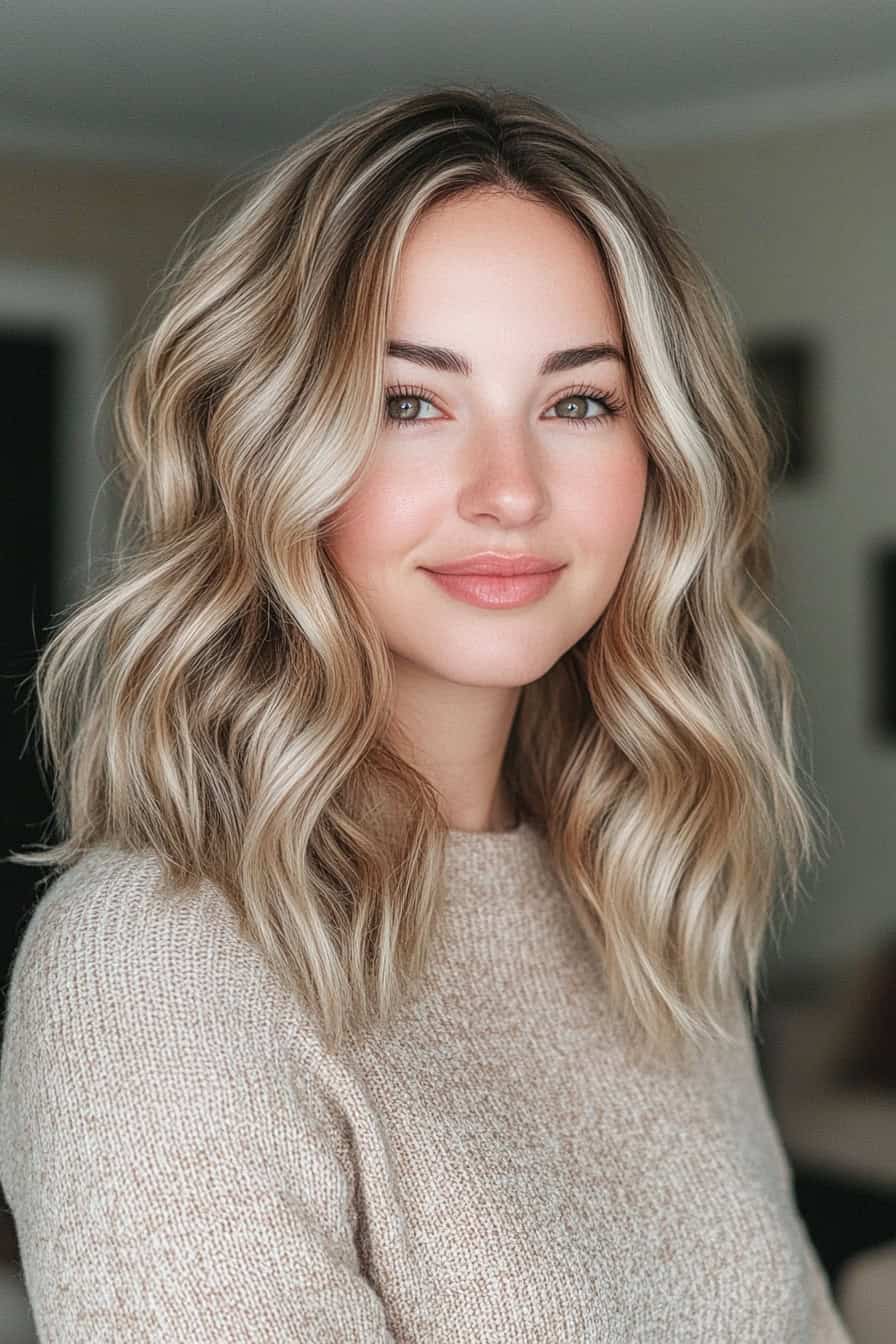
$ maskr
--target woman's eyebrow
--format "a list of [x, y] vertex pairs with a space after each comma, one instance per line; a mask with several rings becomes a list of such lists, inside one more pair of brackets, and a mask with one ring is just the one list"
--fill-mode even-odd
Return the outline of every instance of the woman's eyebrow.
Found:
[[[387, 345], [387, 355], [429, 367], [441, 372], [458, 373], [467, 376], [472, 374], [472, 363], [462, 354], [445, 348], [401, 341], [390, 341]], [[591, 363], [606, 359], [616, 359], [626, 367], [627, 362], [622, 351], [613, 344], [602, 342], [596, 344], [554, 351], [546, 356], [538, 372], [540, 376], [567, 371]]]

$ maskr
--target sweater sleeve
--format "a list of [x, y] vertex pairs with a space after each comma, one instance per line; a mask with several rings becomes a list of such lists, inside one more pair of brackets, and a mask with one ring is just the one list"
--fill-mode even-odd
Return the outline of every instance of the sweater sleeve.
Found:
[[343, 1134], [316, 1085], [316, 1066], [273, 1010], [259, 967], [231, 930], [207, 922], [202, 904], [167, 905], [142, 872], [126, 865], [86, 893], [73, 889], [74, 868], [39, 902], [17, 954], [10, 983], [0, 1079], [0, 1178], [16, 1224], [24, 1279], [41, 1344], [277, 1344], [300, 1339], [306, 1344], [390, 1341], [384, 1306], [358, 1262], [353, 1171]]

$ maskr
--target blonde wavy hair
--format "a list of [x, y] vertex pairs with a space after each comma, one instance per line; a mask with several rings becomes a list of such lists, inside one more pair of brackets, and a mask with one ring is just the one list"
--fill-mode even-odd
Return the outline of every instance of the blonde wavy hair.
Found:
[[437, 792], [393, 743], [391, 655], [361, 597], [327, 559], [328, 521], [352, 495], [382, 429], [387, 322], [404, 240], [423, 210], [463, 193], [497, 189], [562, 210], [594, 244], [616, 303], [631, 372], [630, 406], [650, 459], [642, 522], [621, 578], [601, 618], [545, 675], [523, 688], [501, 771], [512, 800], [546, 838], [559, 880], [603, 966], [613, 1001], [655, 1047], [723, 1038], [733, 986], [746, 987], [755, 1020], [764, 940], [782, 898], [799, 890], [801, 865], [818, 857], [819, 826], [799, 781], [791, 711], [795, 679], [783, 651], [763, 625], [771, 568], [766, 528], [771, 452], [733, 322], [717, 284], [672, 225], [660, 201], [637, 182], [610, 149], [538, 99], [516, 92], [448, 84], [365, 104], [331, 120], [250, 176], [244, 199], [208, 240], [186, 244], [159, 287], [164, 306], [124, 360], [114, 412], [123, 504], [110, 570], [55, 628], [35, 668], [43, 768], [53, 773], [54, 822], [65, 839], [11, 861], [64, 867], [97, 844], [154, 852], [175, 890], [214, 882], [284, 983], [320, 1018], [327, 1045], [338, 1046], [347, 1027], [385, 1022], [424, 966], [438, 912], [447, 827]]

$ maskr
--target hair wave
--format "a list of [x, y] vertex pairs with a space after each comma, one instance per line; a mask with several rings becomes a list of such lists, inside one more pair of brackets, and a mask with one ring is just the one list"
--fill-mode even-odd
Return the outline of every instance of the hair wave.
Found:
[[764, 939], [778, 907], [818, 852], [819, 826], [799, 781], [791, 710], [795, 679], [783, 651], [764, 625], [771, 571], [767, 518], [771, 452], [732, 318], [718, 284], [675, 229], [659, 199], [638, 184], [612, 151], [541, 100], [516, 92], [449, 84], [382, 99], [332, 119], [249, 178], [244, 200], [204, 243], [185, 248], [158, 291], [165, 305], [128, 353], [114, 409], [124, 499], [111, 570], [54, 630], [35, 668], [44, 767], [53, 772], [54, 819], [63, 840], [11, 861], [66, 866], [98, 843], [154, 851], [175, 889], [215, 882], [285, 983], [321, 1017], [327, 1043], [337, 1046], [347, 1026], [385, 1020], [424, 965], [437, 912], [446, 828], [438, 794], [392, 740], [390, 654], [363, 600], [327, 559], [328, 519], [350, 498], [380, 433], [386, 327], [403, 241], [423, 209], [468, 191], [508, 191], [562, 210], [593, 241], [611, 286], [631, 367], [631, 408], [650, 456], [643, 517], [623, 573], [601, 619], [541, 678], [523, 688], [502, 769], [521, 813], [546, 835], [559, 878], [604, 968], [613, 1000], [654, 1046], [724, 1037], [732, 986], [746, 987], [755, 1018]]

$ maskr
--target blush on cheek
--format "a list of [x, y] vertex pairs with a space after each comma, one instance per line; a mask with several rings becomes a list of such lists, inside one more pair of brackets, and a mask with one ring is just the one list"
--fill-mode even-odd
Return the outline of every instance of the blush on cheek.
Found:
[[363, 493], [359, 493], [341, 505], [328, 519], [328, 535], [324, 543], [329, 556], [342, 567], [351, 564], [353, 555], [363, 556], [371, 536], [376, 530], [371, 524]]
[[644, 489], [637, 477], [631, 477], [627, 480], [605, 485], [596, 496], [592, 495], [592, 503], [590, 509], [585, 502], [589, 496], [583, 495], [577, 509], [579, 535], [585, 537], [592, 537], [601, 550], [615, 552], [628, 547], [632, 542], [637, 531], [643, 511]]
[[641, 455], [636, 457], [618, 474], [609, 497], [614, 503], [613, 513], [617, 530], [633, 536], [636, 530], [642, 514], [646, 492], [647, 466], [645, 457]]

